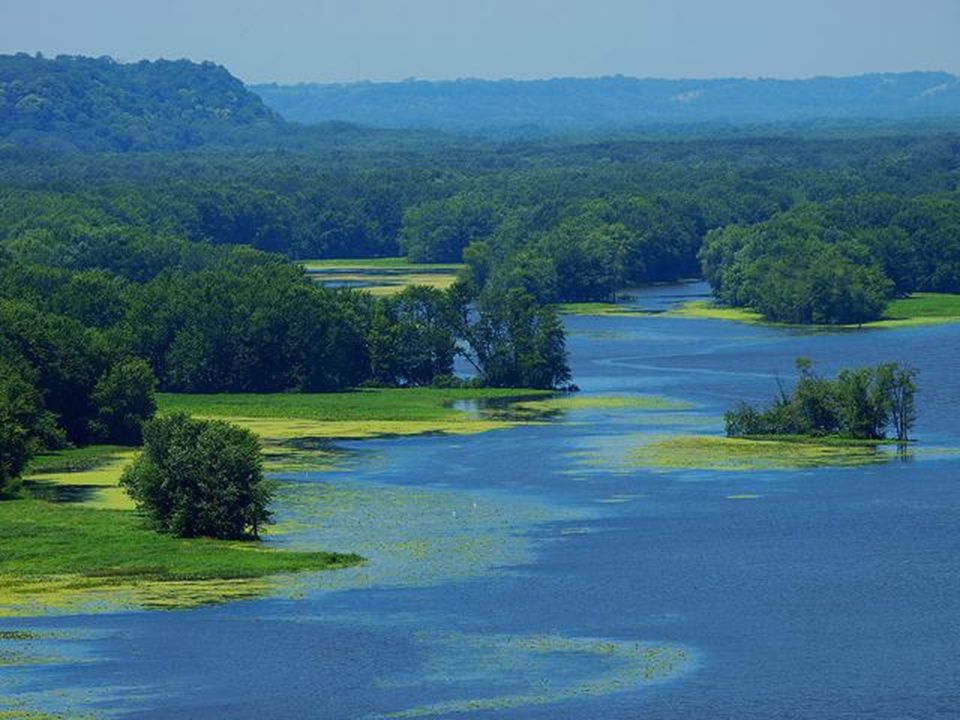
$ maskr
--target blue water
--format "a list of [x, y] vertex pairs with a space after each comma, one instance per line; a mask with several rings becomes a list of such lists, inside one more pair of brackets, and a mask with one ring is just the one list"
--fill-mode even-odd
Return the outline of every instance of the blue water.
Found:
[[[585, 394], [643, 392], [689, 401], [693, 409], [664, 414], [662, 425], [613, 410], [571, 411], [552, 423], [455, 438], [429, 437], [351, 443], [345, 470], [290, 476], [277, 514], [305, 523], [280, 541], [299, 547], [340, 547], [355, 538], [370, 542], [371, 569], [309, 584], [297, 594], [172, 612], [139, 612], [3, 621], [2, 627], [71, 631], [51, 644], [65, 662], [0, 670], [8, 687], [37, 703], [124, 718], [365, 718], [418, 709], [430, 717], [527, 718], [869, 718], [886, 719], [960, 717], [960, 456], [922, 448], [960, 448], [960, 325], [826, 334], [712, 321], [645, 316], [568, 318], [567, 323], [574, 378]], [[826, 374], [846, 365], [898, 360], [916, 366], [920, 380], [917, 457], [864, 468], [737, 472], [636, 470], [584, 461], [585, 454], [631, 443], [642, 433], [720, 432], [722, 411], [736, 400], [762, 401], [773, 395], [777, 376], [789, 381], [796, 356], [811, 356]], [[679, 658], [669, 669], [642, 680], [629, 676], [630, 655], [562, 649], [580, 641], [668, 649]], [[329, 487], [356, 489], [366, 515], [318, 516]], [[685, 286], [643, 291], [634, 302], [658, 310], [703, 289]], [[405, 533], [424, 539], [425, 554], [376, 554]], [[526, 643], [544, 637], [547, 651], [532, 651]]]

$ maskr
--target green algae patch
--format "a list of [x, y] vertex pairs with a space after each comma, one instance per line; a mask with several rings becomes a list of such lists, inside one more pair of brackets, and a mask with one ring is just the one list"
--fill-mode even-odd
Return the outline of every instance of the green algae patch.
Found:
[[99, 510], [31, 499], [0, 502], [0, 616], [20, 616], [71, 611], [147, 607], [187, 607], [268, 593], [277, 575], [342, 568], [362, 562], [357, 555], [320, 552], [293, 552], [268, 549], [261, 544], [200, 539], [182, 539], [155, 533], [132, 511]]
[[332, 441], [435, 434], [461, 435], [478, 433], [515, 426], [521, 419], [501, 417], [483, 410], [487, 403], [505, 403], [518, 398], [537, 398], [549, 396], [550, 392], [518, 389], [428, 388], [368, 389], [339, 393], [294, 394], [162, 394], [158, 397], [160, 412], [185, 412], [197, 417], [223, 419], [249, 429], [258, 435], [263, 443], [267, 469], [274, 472], [313, 469], [332, 469], [337, 456]]
[[670, 398], [652, 395], [590, 395], [569, 394], [513, 403], [512, 407], [523, 410], [534, 412], [576, 411], [581, 410], [646, 411], [685, 410], [694, 407], [691, 403]]
[[413, 263], [405, 258], [378, 258], [374, 259], [353, 259], [307, 260], [300, 263], [309, 277], [319, 284], [338, 286], [343, 285], [356, 287], [375, 295], [393, 295], [412, 285], [427, 286], [443, 290], [449, 288], [456, 280], [464, 265], [453, 263]]
[[[380, 718], [412, 718], [486, 711], [500, 711], [555, 704], [568, 700], [638, 690], [647, 685], [672, 679], [692, 666], [691, 653], [679, 646], [601, 638], [584, 638], [553, 635], [500, 635], [482, 636], [451, 634], [433, 641], [451, 647], [463, 660], [465, 666], [472, 668], [471, 681], [486, 686], [508, 685], [499, 693], [486, 693], [460, 699], [447, 700], [374, 716]], [[451, 682], [448, 661], [430, 663], [416, 669], [418, 681]], [[438, 657], [449, 658], [449, 649]]]
[[674, 436], [651, 436], [627, 453], [627, 461], [630, 466], [666, 469], [699, 469], [727, 471], [772, 470], [792, 470], [828, 466], [852, 467], [883, 463], [896, 458], [896, 453], [876, 443], [835, 442], [731, 438], [716, 436], [678, 435]]
[[660, 314], [632, 306], [614, 303], [594, 302], [581, 302], [577, 303], [560, 303], [553, 306], [559, 313], [565, 315], [630, 317], [640, 315], [647, 315]]
[[557, 507], [520, 495], [485, 492], [478, 494], [436, 487], [414, 488], [381, 483], [319, 482], [290, 482], [280, 482], [276, 498], [284, 509], [284, 520], [272, 530], [282, 534], [289, 547], [319, 547], [356, 552], [369, 560], [365, 564], [318, 576], [317, 589], [333, 591], [372, 587], [425, 587], [487, 575], [509, 572], [508, 568], [529, 564], [535, 560], [538, 544], [529, 534], [531, 528], [559, 521], [580, 520], [591, 515], [586, 510]]
[[61, 450], [40, 455], [32, 461], [24, 480], [30, 495], [55, 501], [73, 503], [96, 509], [134, 509], [134, 503], [118, 483], [123, 471], [138, 456], [138, 449], [113, 446], [90, 446], [85, 448]]

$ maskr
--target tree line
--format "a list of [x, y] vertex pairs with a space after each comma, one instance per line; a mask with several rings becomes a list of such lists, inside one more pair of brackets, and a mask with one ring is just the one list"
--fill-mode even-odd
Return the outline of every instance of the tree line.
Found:
[[[412, 287], [394, 297], [376, 298], [363, 291], [329, 289], [312, 284], [301, 269], [282, 257], [242, 247], [216, 246], [169, 237], [154, 237], [137, 228], [104, 228], [79, 235], [66, 227], [61, 257], [57, 246], [0, 244], [0, 486], [14, 480], [37, 449], [94, 443], [138, 444], [144, 423], [155, 412], [154, 390], [189, 392], [317, 392], [341, 390], [367, 384], [407, 386], [469, 382], [481, 385], [553, 388], [569, 382], [563, 329], [555, 313], [520, 291], [506, 295], [493, 294], [461, 282], [448, 291]], [[453, 377], [456, 357], [464, 357], [474, 370], [472, 381]]]
[[839, 324], [864, 322], [880, 318], [890, 299], [921, 291], [960, 294], [960, 195], [957, 191], [914, 197], [902, 197], [873, 193], [821, 203], [800, 205], [761, 223], [732, 225], [709, 233], [700, 254], [703, 271], [718, 298], [727, 304], [753, 308], [771, 320], [793, 323]]

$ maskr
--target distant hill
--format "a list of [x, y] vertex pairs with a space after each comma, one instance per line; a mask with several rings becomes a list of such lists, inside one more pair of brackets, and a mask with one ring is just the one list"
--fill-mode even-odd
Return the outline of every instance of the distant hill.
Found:
[[190, 148], [210, 144], [238, 144], [284, 125], [284, 121], [224, 68], [209, 62], [199, 64], [184, 60], [121, 64], [109, 58], [62, 56], [52, 59], [22, 54], [0, 56], [0, 144], [39, 146], [60, 149], [121, 151]]
[[271, 85], [250, 86], [271, 107], [287, 119], [305, 124], [336, 120], [378, 127], [474, 130], [530, 127], [555, 130], [619, 128], [666, 124], [701, 124], [788, 123], [827, 120], [903, 120], [960, 117], [960, 78], [940, 71], [837, 77], [823, 77], [801, 80], [740, 79], [688, 80], [639, 79], [620, 76], [589, 79], [566, 78], [529, 81], [500, 80], [414, 81], [379, 83]]

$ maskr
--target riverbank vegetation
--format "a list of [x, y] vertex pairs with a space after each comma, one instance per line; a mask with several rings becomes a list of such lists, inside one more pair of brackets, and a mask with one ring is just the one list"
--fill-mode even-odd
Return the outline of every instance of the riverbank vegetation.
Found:
[[185, 607], [262, 594], [275, 587], [268, 576], [348, 567], [361, 561], [358, 556], [319, 552], [297, 552], [268, 549], [244, 542], [236, 543], [205, 539], [182, 539], [148, 529], [138, 515], [128, 510], [96, 510], [67, 503], [21, 498], [0, 502], [0, 543], [5, 551], [0, 556], [0, 616], [31, 615], [82, 608], [165, 607]]
[[811, 361], [802, 358], [797, 360], [798, 379], [792, 391], [788, 392], [781, 387], [779, 395], [769, 407], [759, 408], [741, 402], [725, 414], [726, 435], [738, 438], [792, 437], [809, 438], [836, 438], [856, 441], [885, 439], [891, 430], [897, 442], [907, 442], [916, 417], [914, 396], [916, 391], [915, 372], [896, 363], [888, 363], [875, 366], [841, 370], [834, 381], [815, 374]]

